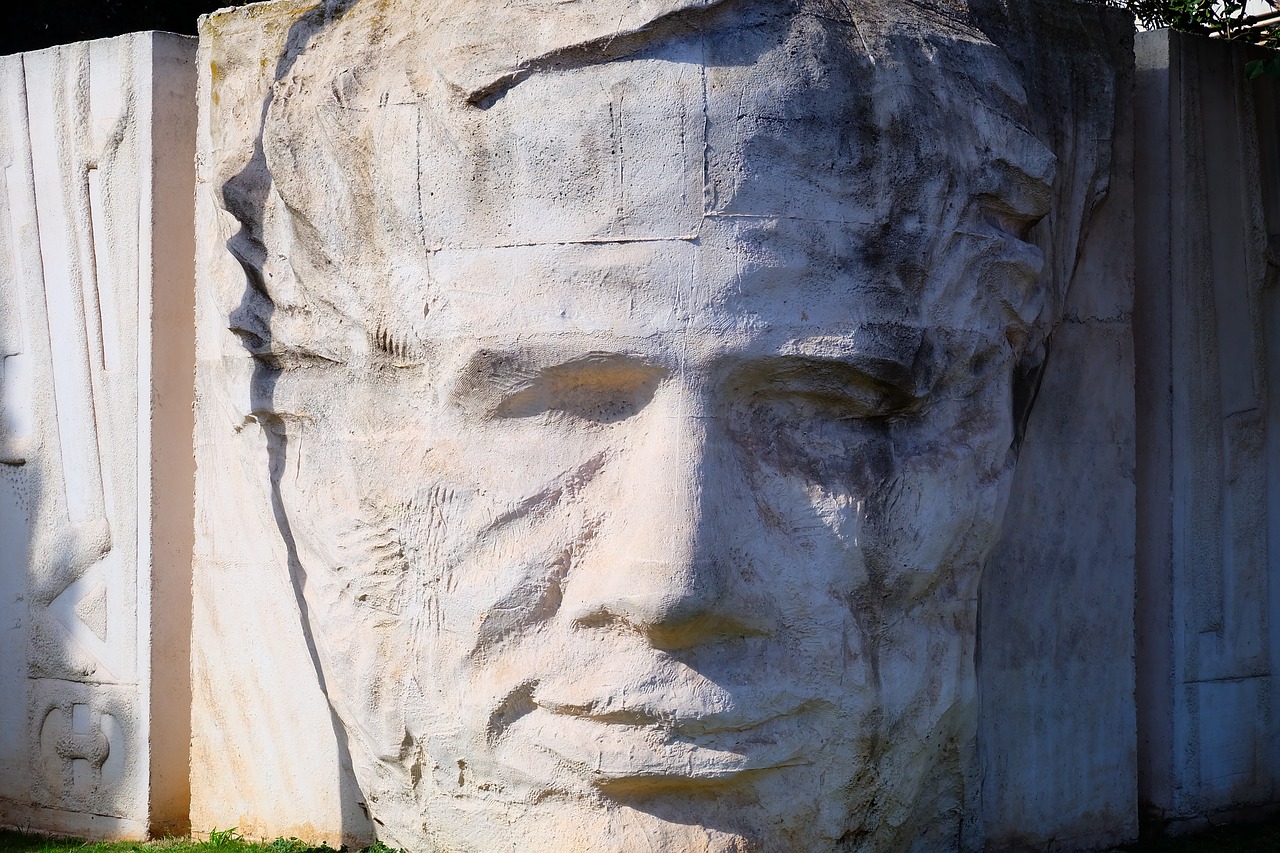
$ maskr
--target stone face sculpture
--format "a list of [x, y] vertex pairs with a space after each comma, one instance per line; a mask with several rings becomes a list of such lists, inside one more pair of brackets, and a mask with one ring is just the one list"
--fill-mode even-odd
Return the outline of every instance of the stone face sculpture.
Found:
[[248, 418], [264, 427], [271, 506], [316, 666], [380, 838], [411, 850], [947, 850], [973, 843], [976, 584], [999, 529], [1043, 342], [1058, 303], [1039, 278], [1043, 259], [1027, 234], [1049, 210], [1055, 158], [1028, 129], [1026, 97], [1012, 62], [950, 5], [744, 0], [553, 4], [368, 0], [317, 7], [293, 24], [252, 152], [216, 151], [220, 201], [239, 229], [227, 244], [247, 274], [240, 301], [224, 315], [255, 361]]

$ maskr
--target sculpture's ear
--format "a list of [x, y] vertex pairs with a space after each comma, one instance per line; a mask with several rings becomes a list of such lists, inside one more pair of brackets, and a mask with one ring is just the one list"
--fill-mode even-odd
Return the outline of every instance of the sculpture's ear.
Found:
[[[1021, 74], [1029, 103], [1031, 130], [1058, 159], [1046, 217], [1029, 230], [1027, 238], [1041, 248], [1046, 259], [1040, 283], [1044, 293], [1043, 307], [1012, 378], [1013, 453], [1020, 451], [1054, 345], [1054, 331], [1065, 317], [1090, 304], [1090, 294], [1129, 287], [1122, 275], [1106, 281], [1080, 263], [1085, 251], [1083, 243], [1112, 191], [1113, 176], [1122, 177], [1132, 167], [1126, 150], [1131, 116], [1126, 97], [1131, 80], [1123, 69], [1132, 65], [1132, 17], [1122, 9], [1070, 0], [968, 0], [975, 25], [1009, 56]], [[1074, 358], [1069, 344], [1056, 355], [1065, 365]], [[1123, 180], [1118, 180], [1118, 193], [1131, 192]], [[1067, 428], [1060, 424], [1053, 425], [1059, 435]]]
[[1061, 320], [1077, 271], [1082, 235], [1087, 234], [1095, 215], [1111, 191], [1118, 127], [1122, 138], [1128, 111], [1124, 95], [1129, 82], [1115, 71], [1125, 66], [1122, 57], [1132, 54], [1132, 20], [1128, 13], [1114, 7], [1068, 0], [968, 0], [974, 24], [1010, 57], [1022, 76], [1030, 110], [1031, 130], [1058, 159], [1047, 216], [1028, 236], [1045, 252], [1044, 286], [1048, 297], [1040, 331], [1045, 336]]
[[430, 57], [442, 76], [471, 103], [486, 106], [522, 79], [538, 71], [598, 63], [628, 55], [666, 38], [697, 29], [728, 0], [632, 0], [622, 3], [612, 0], [528, 0], [518, 3], [487, 0], [448, 0], [422, 24]]

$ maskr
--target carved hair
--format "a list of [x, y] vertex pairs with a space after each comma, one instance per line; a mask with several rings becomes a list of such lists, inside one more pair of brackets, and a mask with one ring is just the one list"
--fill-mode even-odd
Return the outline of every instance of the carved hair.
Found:
[[[223, 184], [223, 201], [244, 227], [230, 244], [252, 282], [231, 323], [252, 353], [268, 359], [313, 355], [340, 362], [361, 345], [410, 356], [423, 344], [414, 311], [387, 310], [388, 297], [402, 305], [427, 299], [429, 258], [444, 248], [504, 245], [503, 237], [459, 196], [441, 199], [422, 190], [422, 161], [473, 169], [481, 184], [501, 170], [503, 151], [484, 146], [512, 91], [535, 75], [560, 75], [634, 57], [677, 56], [679, 46], [718, 39], [726, 46], [772, 33], [757, 52], [790, 50], [802, 81], [826, 89], [812, 100], [848, 106], [844, 112], [809, 118], [841, 122], [845, 158], [820, 179], [833, 198], [845, 198], [850, 239], [883, 288], [899, 294], [904, 324], [1002, 330], [1016, 356], [1035, 349], [1057, 314], [1040, 276], [1041, 254], [1029, 241], [1029, 231], [1049, 210], [1055, 158], [1028, 129], [1026, 96], [1014, 64], [967, 20], [967, 11], [941, 3], [846, 3], [839, 0], [649, 0], [624, 4], [595, 0], [567, 4], [442, 1], [429, 16], [398, 9], [396, 0], [362, 0], [349, 4], [331, 3], [298, 22], [265, 111], [259, 150], [250, 165]], [[766, 126], [742, 138], [736, 161], [745, 175], [793, 157], [812, 157], [813, 138], [797, 132], [773, 132]], [[538, 26], [538, 20], [573, 15], [567, 27]], [[755, 163], [753, 146], [767, 148], [765, 159]]]

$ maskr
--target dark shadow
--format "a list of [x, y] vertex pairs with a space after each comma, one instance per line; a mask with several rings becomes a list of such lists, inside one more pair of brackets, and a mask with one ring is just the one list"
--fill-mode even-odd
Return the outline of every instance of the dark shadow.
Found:
[[[1089, 3], [972, 0], [971, 8], [981, 30], [1013, 61], [1028, 97], [1030, 130], [1058, 159], [1050, 214], [1028, 233], [1046, 257], [1040, 280], [1055, 324], [1014, 370], [1013, 409], [1015, 471], [1000, 541], [989, 557], [979, 584], [978, 677], [981, 833], [990, 849], [1028, 849], [1094, 833], [1105, 843], [1125, 826], [1129, 766], [1120, 751], [1096, 746], [1094, 732], [1122, 732], [1115, 720], [1132, 719], [1132, 684], [1123, 688], [1126, 627], [1133, 611], [1132, 563], [1118, 539], [1100, 542], [1080, 537], [1104, 505], [1108, 516], [1123, 517], [1123, 470], [1132, 464], [1132, 440], [1108, 431], [1106, 416], [1122, 423], [1128, 402], [1080, 385], [1093, 371], [1116, 370], [1097, 346], [1112, 309], [1097, 309], [1100, 277], [1090, 270], [1124, 232], [1118, 215], [1130, 202], [1128, 71], [1132, 61], [1132, 25], [1120, 11]], [[1052, 808], [1046, 809], [1044, 779], [1102, 779], [1081, 795], [1060, 786]], [[1041, 732], [1024, 724], [1032, 718], [1053, 732], [1055, 750], [1049, 756]], [[1095, 467], [1082, 464], [1083, 447], [1094, 449]], [[1123, 291], [1123, 272], [1116, 272], [1114, 290]], [[1080, 650], [1108, 648], [1105, 656]]]

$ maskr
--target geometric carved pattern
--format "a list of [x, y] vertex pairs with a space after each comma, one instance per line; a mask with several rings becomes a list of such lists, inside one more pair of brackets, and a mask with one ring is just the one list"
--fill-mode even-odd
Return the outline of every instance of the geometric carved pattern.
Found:
[[36, 379], [46, 401], [41, 435], [50, 438], [36, 460], [40, 470], [43, 531], [33, 539], [30, 672], [35, 676], [123, 684], [135, 678], [137, 411], [136, 351], [121, 334], [137, 314], [138, 233], [137, 200], [125, 188], [141, 150], [120, 76], [129, 42], [70, 45], [21, 58], [23, 109], [11, 128], [15, 163], [26, 167], [7, 175], [11, 212], [22, 213], [27, 225], [14, 261], [22, 266], [20, 283], [45, 318], [33, 317], [24, 337], [47, 343]]
[[125, 817], [136, 811], [136, 797], [131, 790], [134, 786], [120, 783], [137, 776], [137, 751], [131, 748], [137, 735], [132, 691], [126, 688], [88, 685], [62, 681], [40, 679], [35, 681], [31, 715], [32, 730], [36, 735], [33, 745], [33, 764], [37, 769], [32, 792], [40, 804], [68, 810]]
[[[141, 146], [131, 85], [133, 68], [146, 39], [124, 39], [64, 46], [0, 60], [0, 462], [17, 465], [38, 485], [29, 519], [30, 550], [24, 566], [27, 608], [25, 697], [6, 704], [7, 709], [27, 708], [26, 758], [30, 761], [31, 797], [41, 805], [74, 812], [137, 818], [140, 791], [130, 757], [139, 755], [138, 626], [138, 350], [135, 341], [138, 309]], [[15, 756], [3, 755], [0, 764], [14, 766]]]
[[[152, 470], [159, 446], [181, 466], [190, 455], [190, 415], [175, 415], [176, 428], [162, 426], [168, 413], [189, 411], [189, 381], [157, 382], [154, 364], [188, 362], [191, 324], [183, 321], [188, 267], [191, 214], [181, 209], [189, 197], [194, 123], [193, 40], [165, 34], [140, 33], [0, 58], [0, 821], [68, 834], [143, 833], [163, 815], [164, 831], [184, 829], [185, 739], [182, 715], [147, 717], [153, 578], [188, 572], [181, 555], [190, 534], [189, 498], [160, 505], [155, 494], [170, 489], [174, 474]], [[186, 690], [185, 639], [160, 668], [163, 683]], [[158, 741], [175, 743], [183, 771], [149, 759], [167, 750], [148, 751]], [[149, 805], [150, 780], [162, 777], [169, 801]], [[164, 563], [156, 565], [156, 537], [170, 534]]]
[[120, 675], [126, 672], [133, 649], [114, 641], [122, 608], [121, 597], [121, 584], [124, 579], [121, 575], [117, 552], [111, 552], [70, 584], [49, 603], [48, 610], [66, 630], [72, 640], [95, 658], [101, 665], [96, 672], [97, 679], [107, 682], [117, 681]]

